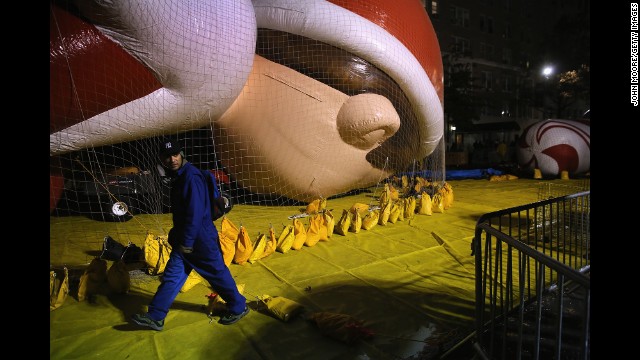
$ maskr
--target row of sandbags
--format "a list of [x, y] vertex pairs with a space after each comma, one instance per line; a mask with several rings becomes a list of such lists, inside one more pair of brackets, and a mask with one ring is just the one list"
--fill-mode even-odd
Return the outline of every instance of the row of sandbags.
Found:
[[[238, 227], [226, 216], [222, 218], [219, 234], [220, 245], [225, 263], [229, 266], [232, 262], [238, 264], [253, 263], [276, 252], [286, 253], [290, 250], [299, 250], [304, 246], [311, 247], [322, 241], [327, 241], [335, 233], [346, 236], [348, 232], [358, 233], [362, 229], [368, 230], [377, 225], [384, 225], [411, 218], [415, 214], [430, 215], [443, 212], [453, 204], [453, 190], [447, 182], [432, 195], [423, 190], [419, 196], [412, 195], [401, 198], [393, 186], [387, 183], [379, 199], [378, 206], [356, 203], [348, 210], [344, 209], [339, 220], [335, 219], [331, 210], [326, 209], [327, 200], [323, 198], [316, 199], [309, 203], [302, 213], [309, 219], [307, 226], [296, 216], [290, 225], [285, 225], [277, 237], [274, 228], [270, 227], [268, 234], [259, 234], [256, 239], [252, 240], [245, 226]], [[131, 244], [126, 248], [109, 237], [105, 237], [101, 258], [94, 258], [81, 277], [78, 288], [78, 300], [82, 301], [99, 291], [100, 287], [106, 282], [112, 291], [118, 293], [127, 293], [130, 288], [130, 278], [126, 263], [145, 261], [148, 275], [159, 275], [163, 272], [171, 250], [167, 236], [157, 236], [149, 231], [142, 250]], [[51, 270], [50, 309], [53, 310], [61, 306], [69, 291], [68, 270]], [[193, 271], [180, 291], [187, 291], [204, 279]], [[431, 185], [418, 178], [413, 188], [414, 193]], [[102, 255], [114, 261], [107, 271], [107, 262]]]

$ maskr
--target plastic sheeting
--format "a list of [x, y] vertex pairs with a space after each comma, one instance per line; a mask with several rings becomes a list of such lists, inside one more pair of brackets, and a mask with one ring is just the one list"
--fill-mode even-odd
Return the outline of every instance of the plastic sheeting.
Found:
[[[106, 358], [117, 359], [274, 359], [400, 359], [437, 352], [470, 333], [474, 326], [474, 262], [470, 249], [476, 221], [483, 213], [537, 201], [539, 182], [528, 178], [511, 181], [463, 180], [450, 181], [456, 199], [450, 209], [430, 216], [415, 214], [413, 218], [344, 235], [334, 234], [329, 240], [283, 253], [277, 252], [252, 264], [231, 264], [230, 269], [238, 284], [245, 284], [244, 293], [253, 309], [259, 309], [257, 301], [262, 294], [285, 297], [303, 305], [305, 311], [286, 323], [264, 311], [253, 311], [236, 324], [225, 326], [208, 319], [206, 307], [211, 289], [203, 282], [177, 297], [160, 332], [140, 328], [128, 322], [131, 315], [145, 309], [160, 280], [137, 269], [131, 270], [131, 290], [126, 294], [119, 294], [106, 290], [80, 303], [73, 291], [74, 276], [99, 253], [105, 233], [125, 244], [129, 241], [142, 247], [148, 230], [160, 234], [167, 233], [171, 225], [170, 214], [138, 216], [126, 223], [104, 223], [81, 217], [50, 217], [50, 260], [53, 265], [65, 264], [70, 268], [71, 292], [63, 305], [50, 313], [50, 359]], [[306, 314], [320, 311], [346, 314], [362, 321], [375, 334], [372, 338], [349, 345], [323, 335], [314, 324], [304, 319]], [[244, 224], [254, 239], [261, 233], [268, 233], [271, 223], [279, 235], [283, 226], [292, 223], [287, 217], [301, 212], [300, 207], [270, 207], [238, 204], [228, 216], [235, 222]], [[374, 204], [382, 190], [380, 186], [359, 194], [328, 200], [327, 207], [337, 214], [357, 203]], [[574, 180], [556, 180], [565, 184]]]

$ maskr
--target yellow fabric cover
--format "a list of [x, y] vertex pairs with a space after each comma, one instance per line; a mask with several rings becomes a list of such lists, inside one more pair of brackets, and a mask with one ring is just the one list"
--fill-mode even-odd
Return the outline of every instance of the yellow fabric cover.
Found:
[[253, 244], [248, 233], [245, 226], [240, 226], [240, 232], [238, 238], [236, 242], [236, 247], [233, 262], [241, 265], [247, 262], [253, 251]]
[[283, 253], [285, 253], [290, 250], [292, 245], [295, 238], [293, 225], [285, 225], [281, 233], [278, 238], [276, 247], [276, 251]]
[[293, 220], [294, 236], [294, 240], [291, 246], [291, 249], [298, 250], [302, 248], [306, 241], [307, 233], [304, 225], [300, 219], [296, 218]]
[[349, 315], [329, 312], [318, 312], [310, 314], [307, 319], [315, 323], [323, 335], [339, 340], [348, 344], [352, 344], [361, 339], [365, 339], [371, 337], [372, 333], [367, 329], [364, 326], [363, 322]]
[[50, 312], [62, 306], [66, 299], [68, 295], [69, 291], [69, 279], [67, 266], [62, 269], [55, 270], [50, 270]]
[[428, 215], [432, 215], [432, 203], [431, 198], [429, 194], [423, 191], [420, 198], [420, 202], [418, 210], [418, 214]]
[[267, 311], [282, 321], [287, 322], [294, 317], [300, 313], [304, 308], [301, 304], [292, 300], [283, 297], [277, 296], [271, 296], [266, 294], [259, 297], [261, 301], [266, 307]]
[[368, 230], [378, 224], [379, 217], [380, 215], [380, 211], [378, 210], [373, 210], [375, 211], [370, 211], [366, 214], [362, 220], [362, 228], [366, 230]]
[[199, 275], [196, 271], [191, 271], [187, 279], [180, 290], [183, 293], [188, 291], [194, 287], [196, 285], [206, 280]]
[[335, 223], [335, 219], [331, 211], [326, 209], [323, 213], [323, 217], [324, 225], [326, 226], [327, 230], [327, 240], [326, 238], [327, 242], [332, 235], [334, 231]]
[[107, 280], [109, 287], [113, 292], [118, 293], [124, 294], [129, 292], [131, 284], [130, 276], [127, 268], [123, 260], [117, 260], [112, 264], [107, 273]]
[[240, 231], [234, 223], [227, 217], [223, 216], [221, 223], [221, 228], [219, 232], [219, 242], [224, 261], [227, 266], [229, 266], [233, 260], [235, 256], [236, 248], [236, 243], [238, 239]]
[[253, 251], [247, 261], [252, 264], [262, 258], [267, 242], [267, 238], [265, 234], [259, 234], [254, 244], [253, 245]]
[[157, 275], [163, 273], [171, 251], [171, 246], [168, 242], [167, 236], [156, 236], [152, 233], [148, 232], [145, 239], [144, 248], [145, 261], [147, 265], [147, 273], [150, 275]]

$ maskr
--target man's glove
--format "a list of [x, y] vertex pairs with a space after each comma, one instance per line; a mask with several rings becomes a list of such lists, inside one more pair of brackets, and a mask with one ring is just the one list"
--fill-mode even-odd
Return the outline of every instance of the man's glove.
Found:
[[185, 254], [189, 254], [193, 252], [193, 247], [186, 247], [180, 244], [177, 248], [178, 252]]

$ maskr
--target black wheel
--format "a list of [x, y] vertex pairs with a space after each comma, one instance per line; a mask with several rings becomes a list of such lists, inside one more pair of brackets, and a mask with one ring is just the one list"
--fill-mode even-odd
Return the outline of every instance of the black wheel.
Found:
[[89, 200], [90, 207], [89, 208], [88, 217], [94, 220], [109, 222], [125, 222], [130, 220], [133, 216], [130, 198], [126, 197], [120, 197], [117, 201], [109, 197], [105, 196], [98, 199], [94, 198]]

